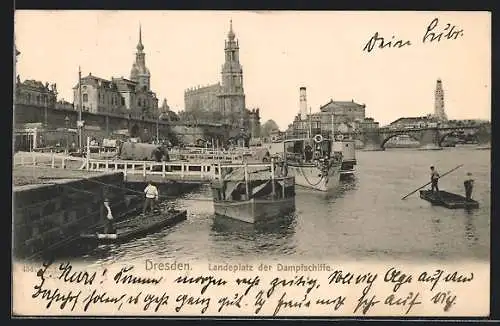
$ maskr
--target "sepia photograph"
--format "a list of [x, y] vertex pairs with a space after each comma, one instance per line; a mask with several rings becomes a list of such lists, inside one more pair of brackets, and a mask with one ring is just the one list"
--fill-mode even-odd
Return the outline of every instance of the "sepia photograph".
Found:
[[344, 11], [197, 11], [15, 10], [14, 29], [12, 216], [13, 315], [297, 316], [485, 316], [489, 315], [491, 183], [491, 20], [490, 12]]

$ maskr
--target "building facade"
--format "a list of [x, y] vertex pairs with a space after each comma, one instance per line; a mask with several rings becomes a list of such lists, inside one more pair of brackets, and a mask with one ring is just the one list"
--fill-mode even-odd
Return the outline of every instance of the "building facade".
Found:
[[320, 107], [320, 111], [311, 114], [307, 114], [305, 120], [302, 116], [302, 103], [305, 102], [305, 91], [302, 86], [300, 98], [301, 109], [295, 119], [288, 133], [289, 135], [293, 134], [296, 137], [304, 137], [310, 134], [312, 135], [319, 134], [328, 135], [334, 132], [339, 132], [344, 133], [379, 128], [379, 123], [372, 118], [367, 118], [365, 115], [366, 105], [357, 103], [353, 100], [349, 101], [335, 101], [332, 99], [327, 103]]
[[57, 88], [56, 84], [43, 83], [39, 81], [33, 80], [26, 80], [22, 83], [18, 74], [16, 82], [16, 103], [31, 105], [35, 105], [41, 107], [54, 107], [57, 101]]
[[150, 82], [150, 74], [149, 70], [146, 66], [144, 48], [142, 41], [142, 32], [140, 27], [139, 32], [139, 41], [137, 47], [136, 57], [132, 67], [129, 80], [123, 77], [115, 78], [113, 77], [109, 80], [92, 75], [92, 73], [84, 77], [80, 78], [81, 84], [81, 101], [80, 98], [80, 82], [73, 89], [74, 106], [77, 111], [81, 105], [83, 111], [99, 113], [124, 114], [132, 118], [155, 118], [158, 114], [158, 100], [155, 93], [151, 91]]
[[441, 79], [438, 79], [436, 83], [435, 94], [435, 101], [434, 114], [435, 118], [439, 121], [444, 121], [448, 120], [445, 112], [444, 103], [444, 92], [442, 83]]
[[184, 115], [188, 117], [192, 116], [201, 121], [219, 122], [223, 122], [231, 125], [252, 137], [257, 137], [260, 133], [260, 122], [259, 109], [254, 109], [250, 110], [246, 108], [244, 87], [243, 84], [243, 70], [240, 62], [239, 49], [239, 43], [233, 30], [232, 21], [230, 21], [230, 27], [224, 47], [225, 59], [221, 69], [221, 82], [201, 87], [196, 87], [188, 89], [184, 92], [185, 110]]
[[221, 90], [221, 86], [219, 82], [211, 85], [194, 87], [186, 90], [184, 95], [185, 109], [186, 112], [205, 113], [213, 113], [217, 112], [223, 114], [220, 110], [219, 99], [219, 94]]

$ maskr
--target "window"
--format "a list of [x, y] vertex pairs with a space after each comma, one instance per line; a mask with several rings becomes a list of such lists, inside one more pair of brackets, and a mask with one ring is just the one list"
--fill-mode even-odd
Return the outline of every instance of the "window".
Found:
[[82, 101], [84, 102], [88, 102], [88, 94], [83, 94]]

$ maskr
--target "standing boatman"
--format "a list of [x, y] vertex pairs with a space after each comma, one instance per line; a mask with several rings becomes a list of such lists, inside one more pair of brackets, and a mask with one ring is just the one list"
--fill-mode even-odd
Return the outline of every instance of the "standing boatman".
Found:
[[145, 215], [148, 208], [152, 211], [153, 211], [154, 206], [154, 202], [158, 200], [159, 195], [157, 187], [153, 185], [151, 181], [149, 181], [147, 186], [144, 190], [145, 196], [145, 200], [143, 210], [143, 215]]
[[113, 224], [113, 217], [109, 201], [109, 198], [106, 196], [104, 200], [104, 205], [107, 211], [106, 213], [105, 226], [105, 233], [107, 234], [111, 234], [116, 233], [116, 231]]
[[466, 201], [470, 201], [473, 189], [474, 181], [472, 177], [472, 173], [469, 172], [468, 171], [466, 180], [464, 182], [465, 193]]
[[439, 194], [438, 180], [440, 176], [434, 166], [432, 166], [430, 167], [431, 173], [431, 191], [434, 192], [434, 190]]

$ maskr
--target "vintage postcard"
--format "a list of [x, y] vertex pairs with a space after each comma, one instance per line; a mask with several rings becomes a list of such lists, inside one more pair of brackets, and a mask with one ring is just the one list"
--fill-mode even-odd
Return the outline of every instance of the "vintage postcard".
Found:
[[482, 317], [490, 314], [491, 20], [490, 12], [262, 11], [20, 11], [15, 12], [13, 139], [13, 316], [21, 316], [292, 317], [393, 316]]

